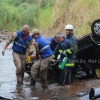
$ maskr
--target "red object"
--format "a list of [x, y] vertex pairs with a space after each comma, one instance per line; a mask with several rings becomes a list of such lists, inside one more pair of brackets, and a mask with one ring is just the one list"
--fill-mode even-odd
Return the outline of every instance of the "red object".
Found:
[[24, 40], [29, 36], [27, 35], [23, 35]]

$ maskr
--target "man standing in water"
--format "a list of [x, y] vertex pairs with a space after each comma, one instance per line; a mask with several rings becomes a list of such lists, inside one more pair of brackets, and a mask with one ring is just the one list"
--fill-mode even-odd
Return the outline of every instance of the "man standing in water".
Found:
[[[74, 48], [73, 57], [72, 57], [74, 61], [76, 59], [76, 55], [78, 50], [78, 46], [77, 39], [74, 35], [74, 30], [73, 32], [74, 28], [73, 25], [69, 24], [68, 23], [65, 27], [66, 35], [66, 39], [70, 40], [74, 45]], [[72, 70], [71, 68], [71, 73], [72, 79], [71, 77], [71, 82], [73, 82], [73, 78], [74, 70], [74, 66]], [[69, 74], [67, 74], [67, 77], [69, 77]], [[68, 67], [71, 66], [70, 63]], [[69, 80], [66, 81], [69, 83]]]
[[39, 74], [41, 79], [42, 87], [43, 89], [47, 89], [48, 88], [47, 79], [47, 75], [48, 67], [51, 60], [52, 62], [52, 51], [47, 40], [48, 39], [46, 39], [40, 35], [40, 31], [37, 29], [33, 29], [31, 35], [32, 33], [32, 36], [35, 40], [36, 46], [35, 44], [36, 52], [36, 58], [38, 59], [36, 63], [34, 63], [31, 69], [31, 73], [32, 77], [31, 81], [29, 85], [34, 86], [35, 86], [37, 74], [38, 74], [38, 70], [39, 70]]
[[32, 42], [32, 38], [29, 34], [29, 26], [28, 25], [24, 25], [23, 24], [22, 29], [23, 30], [15, 32], [8, 40], [6, 43], [2, 52], [3, 57], [4, 56], [6, 49], [12, 41], [13, 43], [13, 47], [12, 45], [13, 53], [13, 60], [16, 67], [16, 71], [17, 81], [17, 87], [21, 87], [23, 84], [24, 71], [25, 67], [25, 63], [28, 55], [29, 55], [31, 43]]

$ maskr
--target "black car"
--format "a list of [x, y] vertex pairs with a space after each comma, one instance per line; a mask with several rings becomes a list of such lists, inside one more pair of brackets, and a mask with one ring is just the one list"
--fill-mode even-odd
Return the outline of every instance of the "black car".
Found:
[[96, 20], [93, 22], [91, 27], [92, 33], [86, 35], [78, 39], [78, 46], [79, 48], [77, 54], [76, 67], [76, 69], [78, 65], [84, 72], [85, 72], [88, 77], [95, 77], [95, 76], [99, 78], [100, 78], [100, 74], [98, 75], [99, 70], [100, 66], [100, 19], [99, 19], [97, 20]]

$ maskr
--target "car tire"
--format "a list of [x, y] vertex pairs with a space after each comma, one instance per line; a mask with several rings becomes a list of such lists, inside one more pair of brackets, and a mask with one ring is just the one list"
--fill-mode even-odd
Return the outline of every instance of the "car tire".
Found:
[[94, 21], [93, 22], [91, 26], [91, 30], [93, 35], [98, 36], [100, 37], [100, 19], [98, 19]]

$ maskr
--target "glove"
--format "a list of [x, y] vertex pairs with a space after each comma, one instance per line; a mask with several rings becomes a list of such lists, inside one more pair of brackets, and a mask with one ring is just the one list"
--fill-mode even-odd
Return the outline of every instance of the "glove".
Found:
[[55, 59], [51, 59], [50, 62], [55, 62]]
[[26, 63], [32, 63], [32, 61], [31, 56], [27, 56], [26, 59]]
[[2, 51], [2, 54], [4, 57], [6, 49], [4, 48]]

